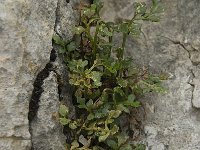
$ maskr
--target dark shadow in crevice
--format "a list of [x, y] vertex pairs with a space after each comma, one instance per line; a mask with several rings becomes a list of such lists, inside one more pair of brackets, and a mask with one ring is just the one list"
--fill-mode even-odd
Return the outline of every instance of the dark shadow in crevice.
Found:
[[[42, 86], [44, 82], [44, 81], [49, 75], [52, 70], [53, 72], [53, 66], [52, 62], [54, 62], [55, 61], [57, 56], [55, 51], [53, 48], [50, 55], [50, 59], [49, 63], [47, 63], [44, 69], [39, 72], [33, 84], [34, 88], [32, 94], [29, 104], [28, 121], [29, 119], [29, 131], [32, 136], [31, 123], [34, 119], [36, 117], [39, 106], [40, 98], [44, 90], [43, 90]], [[31, 150], [34, 150], [34, 148], [32, 145]]]
[[29, 109], [28, 118], [30, 124], [31, 122], [35, 117], [37, 113], [39, 107], [39, 103], [41, 95], [43, 91], [42, 84], [43, 86], [43, 82], [49, 75], [50, 71], [54, 70], [53, 69], [53, 66], [51, 62], [54, 62], [55, 61], [57, 56], [56, 57], [56, 53], [54, 49], [51, 52], [50, 58], [50, 62], [46, 64], [45, 68], [41, 71], [38, 74], [35, 80], [33, 85], [34, 87], [31, 98], [29, 105]]

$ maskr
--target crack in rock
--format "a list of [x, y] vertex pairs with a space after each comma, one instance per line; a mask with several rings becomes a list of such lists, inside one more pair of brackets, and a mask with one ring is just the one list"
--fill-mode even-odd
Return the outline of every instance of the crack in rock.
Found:
[[197, 67], [199, 64], [200, 63], [196, 63], [192, 58], [191, 51], [192, 50], [193, 51], [198, 51], [198, 50], [194, 48], [191, 44], [187, 44], [191, 47], [191, 50], [187, 50], [189, 49], [182, 43], [183, 42], [173, 40], [168, 37], [162, 36], [162, 37], [167, 39], [173, 43], [174, 44], [180, 45], [188, 54], [188, 57], [191, 62], [192, 65], [192, 69], [190, 69], [190, 72], [192, 76], [190, 81], [186, 82], [191, 86], [191, 93], [192, 91], [191, 100], [192, 106], [195, 108], [199, 108], [199, 106], [196, 106], [199, 104], [194, 104], [196, 103], [194, 102], [199, 100], [195, 100], [195, 95], [194, 97], [195, 93], [195, 89], [197, 85], [197, 84], [194, 83], [194, 81], [196, 77], [194, 72], [194, 68], [193, 67]]
[[192, 80], [189, 82], [187, 83], [190, 84], [192, 88], [192, 92], [191, 90], [192, 94], [191, 98], [192, 106], [195, 107], [193, 102], [194, 98], [195, 84], [194, 85], [193, 81], [195, 77], [195, 75], [192, 69], [191, 68]]
[[[31, 135], [31, 139], [32, 139], [32, 135], [33, 135], [31, 128], [31, 122], [33, 121], [37, 114], [39, 107], [40, 98], [44, 90], [43, 90], [42, 86], [44, 82], [44, 80], [48, 77], [50, 73], [53, 69], [52, 61], [53, 62], [55, 61], [57, 56], [56, 57], [56, 53], [54, 49], [53, 48], [50, 55], [50, 59], [49, 63], [47, 63], [44, 69], [38, 73], [38, 74], [35, 80], [33, 85], [34, 87], [32, 94], [31, 99], [29, 103], [29, 110], [28, 114], [29, 126], [29, 131]], [[33, 150], [33, 146], [32, 144], [31, 150]]]
[[33, 120], [37, 113], [37, 111], [39, 107], [39, 105], [40, 97], [43, 91], [42, 87], [43, 83], [43, 82], [49, 75], [50, 71], [52, 71], [53, 67], [52, 63], [50, 63], [55, 61], [56, 57], [56, 56], [54, 48], [51, 52], [50, 58], [50, 62], [48, 63], [46, 65], [44, 69], [43, 70], [39, 72], [35, 80], [33, 85], [34, 87], [31, 98], [29, 105], [29, 109], [28, 118], [29, 122], [31, 122]]

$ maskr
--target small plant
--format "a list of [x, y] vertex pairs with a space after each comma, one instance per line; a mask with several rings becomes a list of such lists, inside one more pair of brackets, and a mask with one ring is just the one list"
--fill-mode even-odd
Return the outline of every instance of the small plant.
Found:
[[[60, 46], [59, 52], [63, 54], [64, 59], [69, 70], [69, 82], [73, 88], [73, 100], [77, 112], [76, 119], [69, 118], [69, 109], [66, 105], [61, 105], [59, 111], [61, 124], [68, 127], [74, 131], [73, 142], [68, 144], [68, 149], [73, 150], [123, 150], [144, 149], [144, 145], [140, 145], [135, 147], [131, 143], [126, 133], [122, 132], [119, 123], [119, 117], [123, 114], [130, 113], [130, 109], [138, 107], [141, 105], [139, 101], [137, 101], [137, 97], [145, 93], [154, 91], [159, 92], [163, 91], [160, 78], [149, 74], [144, 70], [139, 69], [133, 65], [131, 58], [125, 58], [124, 55], [126, 40], [128, 36], [138, 37], [141, 32], [141, 21], [151, 21], [156, 22], [160, 20], [158, 14], [162, 12], [163, 10], [157, 0], [152, 0], [152, 6], [148, 8], [145, 3], [135, 3], [134, 15], [132, 19], [128, 20], [124, 20], [120, 23], [106, 22], [102, 20], [99, 13], [104, 4], [98, 0], [94, 0], [92, 5], [81, 10], [80, 24], [75, 29], [75, 35], [72, 41], [70, 42], [63, 41], [60, 37], [54, 35], [53, 39], [56, 44]], [[113, 45], [113, 38], [115, 33], [121, 33], [123, 37], [121, 46], [119, 47]]]

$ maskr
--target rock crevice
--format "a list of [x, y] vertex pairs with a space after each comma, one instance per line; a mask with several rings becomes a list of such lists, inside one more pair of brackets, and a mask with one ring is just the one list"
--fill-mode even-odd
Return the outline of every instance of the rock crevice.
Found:
[[[53, 50], [51, 52], [50, 59], [43, 70], [39, 72], [36, 79], [34, 83], [34, 87], [29, 107], [29, 119], [31, 138], [32, 146], [31, 150], [41, 150], [39, 149], [48, 150], [50, 149], [55, 150], [64, 150], [65, 148], [64, 146], [66, 138], [62, 132], [62, 128], [56, 115], [58, 111], [59, 106], [61, 102], [65, 104], [70, 107], [71, 111], [71, 115], [74, 116], [74, 109], [72, 105], [70, 91], [71, 91], [67, 81], [67, 70], [62, 57], [58, 52], [58, 47], [52, 43]], [[73, 35], [71, 28], [75, 25], [76, 21], [76, 14], [72, 8], [72, 1], [68, 2], [65, 0], [57, 0], [57, 6], [55, 9], [55, 14], [56, 14], [54, 26], [54, 33], [66, 40], [70, 40]]]

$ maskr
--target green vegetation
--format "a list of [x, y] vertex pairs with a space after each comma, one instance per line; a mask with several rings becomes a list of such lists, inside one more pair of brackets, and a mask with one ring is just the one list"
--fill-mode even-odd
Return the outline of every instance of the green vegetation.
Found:
[[[106, 22], [101, 19], [99, 13], [104, 4], [98, 0], [94, 0], [94, 3], [90, 6], [84, 8], [81, 12], [80, 24], [75, 29], [75, 35], [72, 41], [68, 42], [64, 41], [58, 36], [54, 36], [53, 39], [56, 44], [60, 46], [59, 52], [63, 54], [67, 66], [69, 71], [69, 82], [73, 88], [73, 101], [74, 101], [77, 113], [76, 120], [69, 117], [69, 109], [66, 105], [61, 105], [59, 111], [61, 124], [68, 127], [75, 132], [72, 143], [67, 143], [68, 149], [73, 150], [139, 150], [145, 149], [144, 145], [140, 145], [136, 146], [132, 145], [127, 133], [123, 132], [119, 124], [119, 119], [122, 114], [125, 115], [129, 113], [131, 108], [140, 107], [140, 103], [137, 99], [137, 97], [146, 93], [154, 91], [159, 92], [163, 91], [161, 84], [161, 78], [150, 74], [134, 66], [132, 58], [125, 58], [124, 54], [126, 41], [128, 36], [138, 37], [141, 32], [142, 21], [150, 21], [155, 22], [159, 21], [159, 15], [163, 10], [161, 6], [156, 0], [152, 0], [152, 7], [147, 7], [146, 3], [135, 3], [133, 10], [134, 15], [132, 19], [128, 20], [124, 20], [120, 23]], [[118, 47], [113, 44], [113, 38], [115, 33], [122, 34], [122, 39], [121, 46]]]

